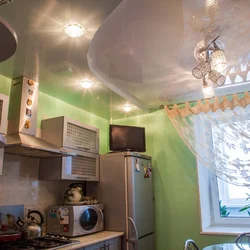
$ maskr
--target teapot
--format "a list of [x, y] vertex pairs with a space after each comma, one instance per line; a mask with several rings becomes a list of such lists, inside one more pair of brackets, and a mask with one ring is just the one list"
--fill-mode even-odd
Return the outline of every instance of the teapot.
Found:
[[71, 203], [82, 202], [84, 200], [83, 191], [83, 184], [81, 183], [72, 183], [69, 185], [69, 189], [67, 190], [66, 191], [64, 195], [64, 201], [67, 202], [73, 202]]
[[[42, 225], [44, 222], [44, 217], [40, 211], [34, 210], [28, 211], [27, 218], [31, 220], [29, 221], [25, 221], [19, 218], [18, 219], [16, 223], [21, 227], [21, 231], [23, 231], [23, 235], [25, 239], [31, 239], [33, 238], [42, 236]], [[40, 222], [39, 222], [30, 214], [38, 214], [40, 218]]]

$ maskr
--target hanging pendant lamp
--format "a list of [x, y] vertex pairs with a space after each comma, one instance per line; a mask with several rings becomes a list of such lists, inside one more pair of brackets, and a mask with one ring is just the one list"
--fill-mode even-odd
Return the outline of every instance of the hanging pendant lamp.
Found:
[[213, 42], [214, 46], [214, 50], [211, 56], [211, 66], [212, 70], [215, 70], [220, 73], [224, 71], [228, 64], [226, 58], [224, 50], [220, 49], [216, 43], [216, 41]]
[[208, 79], [218, 86], [222, 86], [225, 82], [226, 81], [226, 77], [218, 72], [214, 70], [213, 70], [209, 72]]
[[207, 83], [204, 78], [203, 81], [202, 91], [205, 99], [214, 97], [215, 93], [214, 95], [214, 91], [211, 85], [212, 84]]
[[220, 72], [220, 73], [224, 71], [224, 70], [227, 66], [228, 65], [227, 62], [224, 51], [220, 49], [215, 50], [212, 54], [211, 59], [212, 69], [218, 71], [216, 72]]
[[210, 66], [209, 62], [205, 61], [203, 61], [199, 63], [192, 71], [193, 76], [198, 79], [200, 79], [204, 77], [208, 74], [210, 70]]

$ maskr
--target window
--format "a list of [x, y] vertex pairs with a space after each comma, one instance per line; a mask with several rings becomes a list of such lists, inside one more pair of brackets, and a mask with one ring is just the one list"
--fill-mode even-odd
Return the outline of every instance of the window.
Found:
[[[199, 187], [200, 204], [202, 232], [203, 234], [212, 233], [233, 233], [238, 234], [249, 230], [250, 220], [250, 210], [239, 212], [246, 204], [250, 204], [250, 200], [247, 201], [246, 199], [250, 193], [250, 188], [241, 186], [236, 186], [228, 183], [220, 179], [213, 174], [198, 161], [197, 163], [198, 167]], [[211, 137], [212, 143], [216, 143], [217, 137], [218, 127], [215, 126], [210, 129], [212, 135]], [[246, 154], [242, 153], [242, 150], [234, 150], [234, 154], [237, 154], [238, 159], [245, 159]], [[230, 154], [227, 146], [222, 143], [220, 149], [226, 153]], [[223, 127], [223, 130], [227, 131], [229, 124], [219, 124], [220, 128]], [[242, 127], [249, 125], [249, 121], [240, 123]], [[198, 125], [196, 129], [201, 129]], [[201, 130], [196, 132], [200, 134]], [[199, 136], [196, 140], [200, 140]], [[215, 158], [216, 165], [218, 163]]]

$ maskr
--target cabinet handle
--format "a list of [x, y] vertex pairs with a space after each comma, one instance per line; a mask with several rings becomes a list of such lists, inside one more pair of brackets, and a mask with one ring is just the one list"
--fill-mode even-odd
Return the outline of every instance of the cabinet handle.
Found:
[[90, 177], [86, 177], [76, 176], [77, 179], [87, 180], [91, 178]]
[[86, 147], [80, 146], [78, 146], [79, 149], [89, 150], [91, 149]]

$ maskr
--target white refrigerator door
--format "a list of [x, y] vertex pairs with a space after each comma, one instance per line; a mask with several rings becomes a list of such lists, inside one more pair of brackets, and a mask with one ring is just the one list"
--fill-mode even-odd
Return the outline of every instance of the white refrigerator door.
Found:
[[[127, 196], [128, 222], [128, 239], [139, 240], [135, 244], [139, 245], [140, 250], [144, 250], [144, 248], [140, 246], [142, 244], [148, 245], [147, 241], [155, 237], [153, 236], [154, 228], [154, 216], [153, 193], [152, 179], [151, 164], [151, 160], [143, 158], [131, 156], [127, 156], [125, 160], [127, 175]], [[134, 249], [133, 247], [128, 249]], [[154, 240], [151, 244], [153, 244]]]
[[138, 246], [139, 250], [155, 250], [155, 243], [154, 234], [151, 234], [147, 236], [140, 239], [139, 238], [139, 242]]

